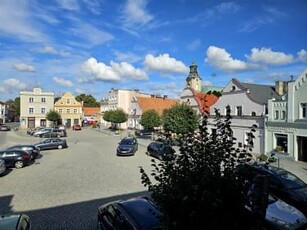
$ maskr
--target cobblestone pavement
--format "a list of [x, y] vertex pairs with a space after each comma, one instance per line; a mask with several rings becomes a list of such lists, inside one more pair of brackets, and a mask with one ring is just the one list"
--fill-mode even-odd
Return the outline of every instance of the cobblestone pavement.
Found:
[[[147, 194], [146, 188], [141, 183], [141, 175], [139, 171], [139, 166], [143, 166], [149, 173], [151, 169], [150, 164], [150, 158], [145, 153], [145, 147], [141, 145], [135, 156], [129, 157], [116, 157], [116, 148], [121, 136], [108, 135], [101, 132], [97, 132], [90, 128], [86, 128], [81, 131], [76, 131], [68, 130], [67, 142], [69, 146], [67, 149], [42, 151], [42, 158], [38, 159], [35, 164], [19, 169], [8, 169], [6, 175], [0, 177], [0, 213], [25, 213], [29, 215], [33, 223], [33, 230], [54, 229], [97, 229], [97, 208], [104, 203], [114, 200], [143, 195]], [[18, 131], [0, 132], [0, 150], [18, 143], [36, 143], [41, 139], [26, 135], [25, 131], [20, 130]]]
[[[118, 141], [129, 133], [124, 132], [117, 136], [108, 130], [86, 128], [81, 131], [68, 130], [67, 140], [69, 149], [44, 151], [41, 158], [33, 165], [20, 169], [9, 169], [6, 175], [0, 177], [0, 213], [26, 213], [32, 218], [34, 230], [53, 229], [97, 229], [97, 208], [101, 205], [110, 201], [149, 194], [140, 182], [139, 166], [143, 166], [149, 173], [151, 169], [150, 164], [151, 158], [145, 155], [146, 147], [151, 141], [147, 139], [139, 139], [139, 150], [134, 157], [116, 157], [115, 152]], [[17, 143], [37, 143], [40, 139], [27, 135], [24, 130], [0, 132], [0, 150]], [[293, 172], [307, 183], [307, 163], [294, 161], [285, 157], [280, 157], [279, 166]]]

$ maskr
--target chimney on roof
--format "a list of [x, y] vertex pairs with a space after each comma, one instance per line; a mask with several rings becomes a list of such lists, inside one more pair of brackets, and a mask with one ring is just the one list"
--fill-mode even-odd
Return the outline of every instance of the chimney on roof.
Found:
[[275, 91], [279, 96], [280, 94], [280, 96], [285, 94], [287, 91], [287, 82], [281, 81], [276, 81], [275, 84]]

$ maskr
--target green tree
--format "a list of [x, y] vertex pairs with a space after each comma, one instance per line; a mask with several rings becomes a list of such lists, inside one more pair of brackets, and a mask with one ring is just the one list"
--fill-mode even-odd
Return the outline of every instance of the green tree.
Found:
[[140, 124], [146, 128], [147, 129], [152, 129], [161, 125], [161, 119], [157, 111], [153, 109], [152, 109], [143, 113], [141, 117]]
[[192, 132], [197, 129], [199, 122], [199, 117], [194, 109], [193, 109], [188, 105], [184, 103], [180, 104], [176, 104], [172, 107], [163, 111], [162, 119], [163, 123], [163, 127], [166, 133], [170, 133], [183, 134], [187, 133]]
[[100, 103], [91, 95], [83, 94], [81, 94], [77, 96], [76, 95], [75, 99], [80, 102], [83, 101], [84, 108], [85, 107], [100, 107]]
[[234, 139], [230, 125], [231, 124], [230, 107], [227, 107], [227, 113], [226, 117], [222, 119], [221, 115], [216, 110], [216, 133], [208, 133], [208, 121], [206, 116], [202, 115], [199, 127], [196, 132], [190, 132], [182, 136], [182, 140], [180, 148], [180, 152], [174, 160], [162, 161], [157, 163], [152, 159], [152, 171], [149, 177], [142, 167], [140, 167], [142, 184], [151, 192], [153, 199], [165, 215], [163, 223], [168, 230], [179, 229], [238, 229], [251, 229], [251, 218], [245, 207], [245, 199], [244, 195], [246, 190], [241, 182], [237, 178], [235, 171], [236, 164], [241, 160], [247, 158], [249, 154], [244, 150], [233, 148], [234, 143]]
[[14, 108], [17, 115], [20, 116], [20, 97], [16, 97], [14, 100]]
[[61, 119], [61, 115], [55, 110], [49, 110], [51, 111], [47, 112], [46, 117], [47, 120], [52, 121], [54, 126], [57, 125], [58, 121]]
[[114, 127], [117, 128], [117, 125], [126, 122], [128, 119], [128, 115], [121, 109], [118, 109], [114, 110], [110, 110], [105, 112], [103, 116], [103, 118], [104, 120], [112, 123], [112, 126], [116, 126]]

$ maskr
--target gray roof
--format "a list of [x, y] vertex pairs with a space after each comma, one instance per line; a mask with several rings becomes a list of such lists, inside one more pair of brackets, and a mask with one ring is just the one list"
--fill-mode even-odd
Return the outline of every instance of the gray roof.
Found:
[[256, 99], [258, 101], [261, 103], [266, 104], [268, 103], [268, 99], [274, 98], [278, 100], [282, 99], [280, 98], [282, 97], [275, 92], [275, 88], [274, 86], [264, 85], [255, 84], [247, 83], [241, 83], [243, 86], [249, 89], [251, 93]]

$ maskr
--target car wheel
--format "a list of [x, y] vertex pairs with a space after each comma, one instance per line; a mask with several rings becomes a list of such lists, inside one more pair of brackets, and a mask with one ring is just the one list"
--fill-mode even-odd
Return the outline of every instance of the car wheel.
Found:
[[63, 148], [61, 144], [60, 146], [59, 144], [58, 149], [62, 149]]
[[16, 161], [15, 164], [15, 168], [17, 168], [18, 169], [23, 167], [24, 165], [25, 164], [21, 161]]

